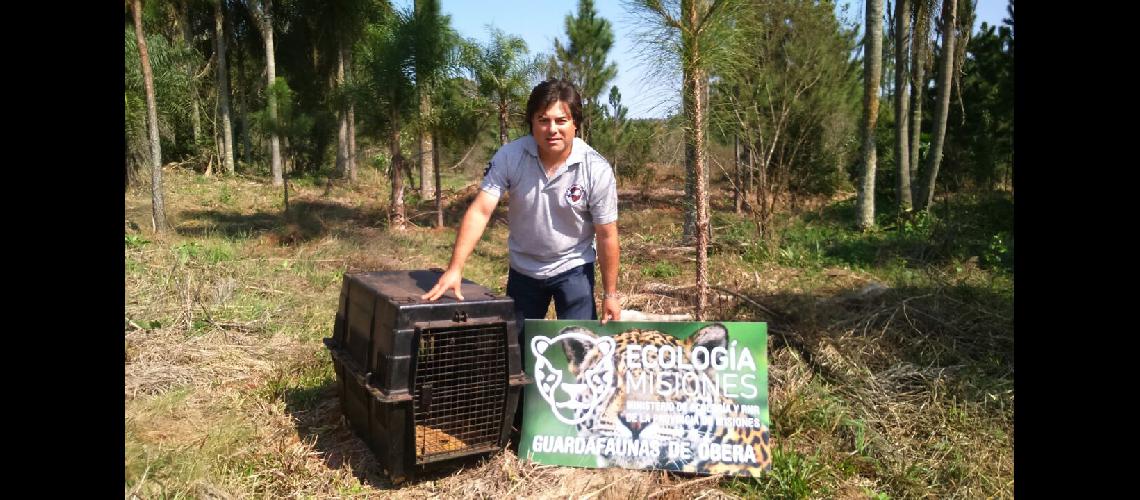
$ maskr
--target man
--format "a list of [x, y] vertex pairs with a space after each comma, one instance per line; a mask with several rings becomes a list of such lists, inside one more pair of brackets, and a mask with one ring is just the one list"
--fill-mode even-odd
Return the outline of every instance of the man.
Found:
[[420, 298], [434, 301], [451, 289], [461, 301], [462, 268], [481, 236], [503, 191], [509, 192], [509, 270], [507, 294], [514, 298], [517, 319], [543, 319], [553, 298], [558, 319], [599, 319], [594, 298], [594, 261], [600, 262], [603, 287], [602, 325], [611, 320], [620, 320], [621, 309], [617, 294], [617, 277], [619, 257], [616, 182], [612, 169], [606, 160], [576, 135], [582, 116], [581, 98], [576, 88], [566, 80], [549, 79], [533, 88], [527, 103], [526, 118], [531, 133], [500, 148], [486, 169], [479, 193], [469, 207], [461, 224], [449, 265], [434, 287]]

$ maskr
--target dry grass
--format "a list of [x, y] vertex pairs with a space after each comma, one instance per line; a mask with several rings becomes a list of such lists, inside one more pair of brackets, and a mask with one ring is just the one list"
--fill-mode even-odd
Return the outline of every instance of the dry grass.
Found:
[[[168, 212], [177, 232], [163, 237], [150, 234], [148, 194], [131, 191], [126, 199], [129, 234], [137, 238], [126, 245], [125, 378], [126, 497], [171, 497], [622, 498], [721, 498], [758, 497], [863, 498], [883, 492], [896, 497], [1010, 497], [1013, 489], [1013, 320], [1005, 300], [988, 292], [986, 276], [976, 269], [954, 275], [933, 268], [920, 287], [891, 288], [873, 271], [831, 267], [816, 271], [743, 261], [738, 254], [723, 250], [711, 256], [715, 291], [710, 318], [770, 322], [769, 377], [775, 459], [774, 472], [759, 480], [739, 480], [613, 469], [593, 470], [539, 465], [518, 459], [510, 450], [425, 472], [417, 482], [389, 484], [371, 452], [343, 425], [330, 360], [319, 339], [329, 333], [344, 271], [445, 266], [455, 233], [414, 226], [402, 233], [387, 232], [383, 183], [367, 170], [359, 186], [295, 186], [290, 202], [305, 210], [282, 217], [278, 190], [253, 178], [203, 178], [175, 169], [167, 174]], [[692, 313], [692, 252], [674, 247], [680, 219], [672, 191], [623, 191], [621, 291], [628, 293], [624, 308], [663, 314]], [[506, 228], [494, 223], [467, 266], [467, 278], [502, 291], [506, 283]], [[641, 270], [660, 261], [676, 265], [677, 275], [649, 276]]]

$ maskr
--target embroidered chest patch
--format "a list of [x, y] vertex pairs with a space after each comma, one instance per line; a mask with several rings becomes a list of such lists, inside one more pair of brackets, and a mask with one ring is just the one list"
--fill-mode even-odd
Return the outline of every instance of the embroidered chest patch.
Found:
[[585, 196], [586, 192], [582, 185], [575, 183], [568, 187], [564, 195], [567, 201], [572, 205], [579, 205]]

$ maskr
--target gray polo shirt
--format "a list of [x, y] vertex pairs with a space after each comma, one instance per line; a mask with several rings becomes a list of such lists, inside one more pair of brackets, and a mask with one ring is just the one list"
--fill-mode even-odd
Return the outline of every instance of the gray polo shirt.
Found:
[[577, 266], [596, 261], [594, 224], [607, 224], [617, 220], [617, 204], [616, 181], [611, 166], [601, 155], [579, 138], [574, 138], [571, 153], [564, 164], [549, 179], [538, 157], [537, 143], [530, 134], [501, 147], [493, 157], [484, 174], [481, 189], [497, 198], [509, 191], [509, 258], [511, 267], [526, 275], [539, 279], [551, 277]]

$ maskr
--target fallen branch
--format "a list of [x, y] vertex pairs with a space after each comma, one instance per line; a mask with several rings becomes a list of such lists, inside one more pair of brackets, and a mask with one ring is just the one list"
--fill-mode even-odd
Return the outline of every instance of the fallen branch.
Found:
[[272, 289], [268, 289], [256, 286], [250, 285], [246, 285], [245, 288], [251, 289], [268, 293], [281, 294], [286, 293], [279, 290]]
[[[696, 286], [675, 286], [659, 283], [650, 283], [640, 287], [645, 291], [667, 296], [671, 296], [690, 291], [696, 288]], [[778, 313], [749, 297], [738, 292], [714, 285], [709, 285], [708, 288], [737, 297], [747, 302], [776, 319], [783, 319], [785, 315]]]
[[781, 319], [785, 316], [774, 311], [754, 300], [742, 294], [725, 288], [713, 285], [709, 285], [709, 288], [729, 294], [739, 298], [753, 305], [762, 311], [768, 313], [777, 319]]

